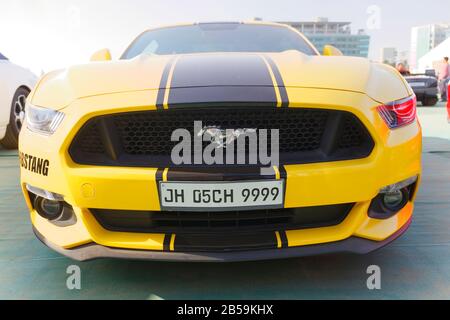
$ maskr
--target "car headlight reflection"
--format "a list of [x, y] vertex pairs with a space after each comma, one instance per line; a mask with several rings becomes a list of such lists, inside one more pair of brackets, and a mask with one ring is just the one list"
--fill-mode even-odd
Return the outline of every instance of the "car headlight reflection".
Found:
[[28, 103], [25, 111], [27, 128], [32, 131], [43, 134], [50, 135], [54, 133], [57, 129], [61, 123], [64, 118], [64, 114], [58, 111], [50, 109], [34, 106]]

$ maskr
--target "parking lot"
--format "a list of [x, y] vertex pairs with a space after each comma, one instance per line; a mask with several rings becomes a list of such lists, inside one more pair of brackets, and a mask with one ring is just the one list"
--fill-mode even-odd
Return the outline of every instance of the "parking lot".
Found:
[[[430, 108], [420, 108], [419, 115], [424, 131], [424, 145], [423, 156], [424, 166], [423, 181], [416, 205], [414, 220], [410, 229], [404, 236], [389, 246], [366, 256], [350, 255], [321, 256], [275, 261], [222, 264], [206, 264], [103, 260], [81, 263], [76, 263], [53, 252], [40, 243], [33, 235], [26, 207], [19, 189], [19, 174], [17, 153], [0, 149], [0, 284], [0, 299], [319, 299], [450, 299], [450, 126], [446, 119], [446, 111], [443, 105]], [[382, 289], [373, 291], [366, 289], [367, 268], [372, 265], [379, 265], [382, 273]], [[66, 268], [75, 264], [81, 268], [81, 290], [68, 290], [66, 286]]]

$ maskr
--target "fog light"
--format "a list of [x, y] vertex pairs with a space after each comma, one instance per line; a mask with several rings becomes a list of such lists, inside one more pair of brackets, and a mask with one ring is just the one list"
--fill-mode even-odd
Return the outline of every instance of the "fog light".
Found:
[[392, 192], [386, 193], [383, 196], [383, 204], [388, 210], [393, 211], [398, 211], [406, 205], [408, 198], [409, 194], [405, 194], [404, 190], [397, 190]]
[[415, 191], [415, 185], [419, 177], [415, 176], [410, 178], [394, 184], [385, 187], [381, 189], [377, 197], [373, 199], [373, 200], [369, 208], [368, 215], [370, 218], [377, 219], [388, 219], [392, 217], [403, 209], [407, 205]]
[[63, 213], [64, 207], [63, 203], [59, 201], [51, 200], [40, 197], [36, 197], [34, 202], [34, 206], [38, 214], [42, 217], [46, 219], [51, 221], [60, 219]]

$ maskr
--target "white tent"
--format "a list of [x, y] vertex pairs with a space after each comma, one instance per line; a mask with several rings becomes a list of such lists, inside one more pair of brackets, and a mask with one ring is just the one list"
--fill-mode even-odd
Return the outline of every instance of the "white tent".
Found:
[[438, 71], [439, 67], [442, 63], [444, 57], [450, 57], [450, 37], [443, 42], [439, 45], [426, 54], [426, 55], [419, 59], [418, 67], [415, 71], [419, 73], [423, 72], [428, 69], [434, 69]]

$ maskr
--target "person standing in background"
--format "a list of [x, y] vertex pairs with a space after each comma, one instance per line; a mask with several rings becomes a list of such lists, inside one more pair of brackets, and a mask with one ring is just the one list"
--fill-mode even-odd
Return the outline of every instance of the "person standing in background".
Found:
[[441, 96], [441, 101], [446, 102], [447, 100], [447, 84], [450, 78], [450, 66], [448, 61], [449, 59], [448, 57], [444, 57], [444, 62], [441, 67], [439, 74], [439, 85]]
[[398, 63], [396, 67], [397, 71], [403, 76], [410, 76], [410, 72], [406, 66], [402, 63]]

